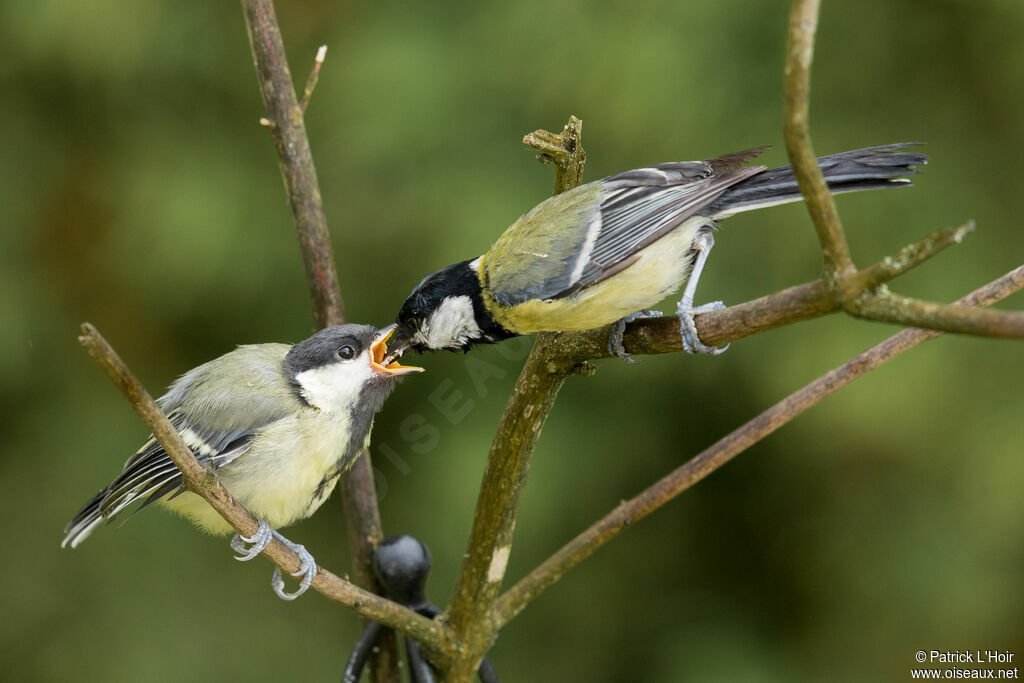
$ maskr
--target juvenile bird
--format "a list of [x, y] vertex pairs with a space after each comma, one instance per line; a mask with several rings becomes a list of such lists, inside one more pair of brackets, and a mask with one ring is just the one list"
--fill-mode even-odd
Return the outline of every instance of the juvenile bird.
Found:
[[[241, 561], [253, 558], [275, 536], [299, 554], [303, 564], [295, 576], [303, 576], [297, 593], [285, 593], [280, 573], [276, 568], [272, 584], [279, 597], [292, 600], [307, 589], [316, 573], [316, 562], [302, 546], [289, 542], [275, 530], [311, 516], [331, 494], [341, 474], [349, 468], [369, 441], [373, 419], [394, 387], [396, 378], [423, 369], [385, 361], [386, 343], [395, 326], [378, 331], [372, 326], [346, 324], [323, 329], [301, 343], [245, 345], [183, 374], [157, 402], [200, 462], [214, 466], [217, 476], [233, 496], [260, 521], [257, 533], [251, 539], [236, 534], [231, 544]], [[110, 521], [136, 501], [143, 501], [138, 509], [156, 502], [188, 518], [209, 533], [228, 534], [234, 529], [200, 497], [184, 488], [181, 473], [153, 436], [125, 464], [122, 473], [81, 508], [66, 527], [62, 546], [77, 547], [101, 522]]]
[[[473, 345], [541, 331], [585, 330], [617, 322], [608, 348], [629, 361], [621, 343], [626, 321], [641, 315], [661, 315], [645, 311], [689, 280], [677, 308], [684, 348], [691, 352], [717, 353], [725, 349], [706, 346], [698, 339], [693, 321], [694, 313], [725, 307], [720, 301], [693, 308], [694, 291], [711, 247], [717, 221], [741, 212], [801, 200], [801, 195], [791, 166], [767, 170], [765, 166], [742, 166], [767, 148], [763, 147], [703, 161], [667, 163], [617, 174], [550, 197], [519, 218], [484, 255], [454, 264], [425, 277], [406, 300], [397, 317], [398, 328], [392, 348], [394, 358], [406, 350], [466, 350]], [[817, 159], [831, 192], [835, 193], [911, 185], [904, 176], [918, 173], [910, 167], [928, 163], [925, 155], [901, 151], [918, 143], [899, 143], [835, 154]]]

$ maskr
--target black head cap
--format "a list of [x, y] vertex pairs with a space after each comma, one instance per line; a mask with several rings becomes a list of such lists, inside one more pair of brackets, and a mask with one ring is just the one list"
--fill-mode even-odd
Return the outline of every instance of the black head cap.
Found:
[[515, 336], [496, 323], [484, 305], [476, 265], [480, 259], [459, 262], [429, 275], [420, 282], [405, 301], [396, 319], [397, 329], [391, 346], [394, 351], [414, 350], [420, 352], [427, 350], [467, 350], [476, 343], [491, 343]]

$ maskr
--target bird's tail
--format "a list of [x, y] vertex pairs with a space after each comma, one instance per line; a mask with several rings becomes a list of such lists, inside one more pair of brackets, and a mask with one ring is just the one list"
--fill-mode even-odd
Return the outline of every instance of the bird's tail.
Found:
[[65, 528], [65, 537], [61, 543], [61, 547], [69, 546], [74, 548], [91, 534], [91, 533], [104, 519], [101, 509], [101, 504], [108, 492], [108, 489], [103, 489], [80, 509]]
[[[818, 162], [830, 190], [836, 193], [912, 185], [910, 180], [902, 176], [912, 175], [920, 172], [911, 167], [925, 165], [929, 158], [923, 154], [899, 151], [923, 143], [905, 142], [850, 151], [818, 158]], [[765, 171], [732, 186], [713, 202], [709, 209], [715, 219], [724, 218], [736, 213], [802, 200], [792, 167], [786, 166]]]

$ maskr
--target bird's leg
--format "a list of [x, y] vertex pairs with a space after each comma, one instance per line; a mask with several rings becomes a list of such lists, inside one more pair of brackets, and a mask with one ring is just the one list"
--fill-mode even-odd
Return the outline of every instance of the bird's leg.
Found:
[[628, 315], [613, 323], [611, 332], [609, 335], [608, 348], [609, 352], [617, 356], [625, 362], [631, 364], [636, 364], [641, 361], [635, 360], [630, 354], [625, 351], [623, 344], [623, 338], [626, 326], [628, 323], [638, 319], [662, 317], [661, 311], [645, 310], [641, 310]]
[[[261, 519], [257, 529], [252, 537], [246, 537], [236, 533], [230, 542], [231, 548], [240, 554], [234, 557], [240, 561], [248, 561], [259, 555], [259, 554], [269, 542], [272, 536], [272, 532], [267, 521]], [[251, 544], [248, 548], [245, 544]]]
[[317, 566], [313, 557], [302, 545], [291, 542], [274, 530], [272, 535], [300, 556], [300, 568], [290, 575], [297, 577], [302, 576], [298, 589], [293, 593], [284, 592], [284, 582], [279, 568], [275, 567], [272, 579], [272, 587], [274, 591], [282, 600], [293, 600], [301, 595], [308, 589], [317, 573]]
[[703, 233], [696, 238], [693, 247], [698, 253], [682, 297], [677, 306], [677, 314], [680, 320], [680, 332], [684, 350], [691, 354], [698, 353], [720, 354], [728, 348], [728, 344], [720, 347], [716, 346], [708, 346], [699, 340], [694, 322], [694, 315], [698, 313], [723, 309], [726, 305], [721, 301], [716, 301], [696, 307], [693, 306], [695, 291], [702, 271], [714, 242], [712, 233]]
[[376, 642], [383, 627], [377, 622], [370, 621], [364, 629], [348, 661], [342, 677], [342, 683], [358, 683], [369, 655]]

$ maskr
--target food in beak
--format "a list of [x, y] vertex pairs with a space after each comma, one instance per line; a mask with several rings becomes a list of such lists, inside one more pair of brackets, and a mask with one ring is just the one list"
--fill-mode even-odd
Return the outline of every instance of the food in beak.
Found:
[[404, 355], [405, 349], [395, 349], [390, 352], [384, 359], [381, 363], [385, 366], [396, 361]]
[[392, 325], [380, 331], [371, 345], [371, 364], [375, 370], [390, 376], [395, 376], [424, 371], [422, 367], [412, 366], [405, 366], [398, 363], [397, 358], [401, 355], [401, 351], [388, 355], [387, 351], [386, 342], [393, 334], [396, 326]]

